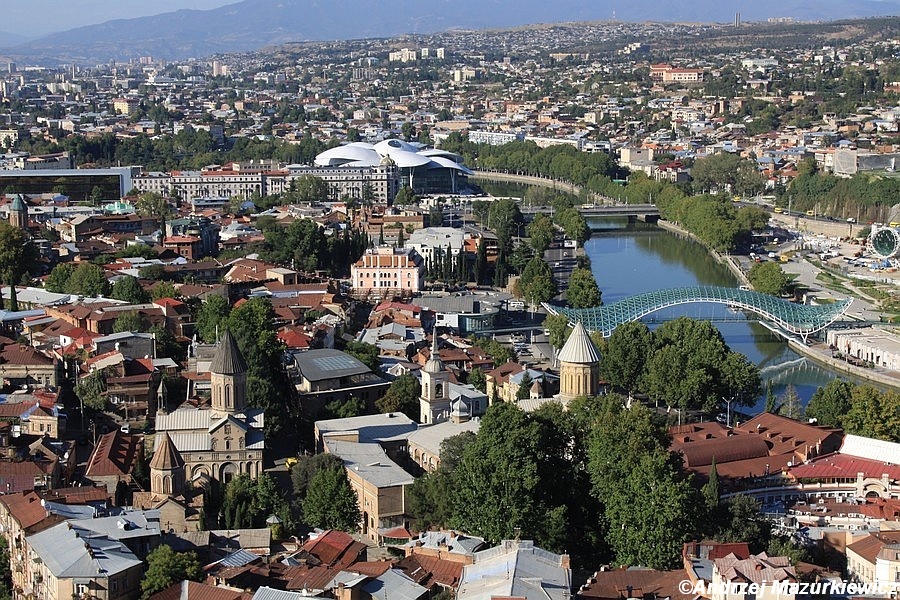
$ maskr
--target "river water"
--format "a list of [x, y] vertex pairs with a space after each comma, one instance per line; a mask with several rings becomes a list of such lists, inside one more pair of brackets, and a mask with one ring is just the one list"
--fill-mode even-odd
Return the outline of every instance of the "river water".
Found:
[[[593, 234], [585, 245], [585, 252], [591, 260], [592, 269], [602, 293], [603, 303], [608, 304], [636, 294], [662, 289], [697, 285], [736, 286], [740, 284], [729, 270], [712, 258], [702, 245], [651, 225], [638, 222], [629, 224], [626, 219], [589, 219]], [[782, 395], [788, 385], [793, 385], [805, 405], [818, 388], [839, 375], [795, 353], [784, 340], [759, 323], [751, 320], [741, 312], [735, 313], [723, 305], [698, 303], [669, 308], [650, 315], [656, 320], [683, 316], [711, 319], [722, 334], [729, 347], [743, 354], [760, 367], [764, 391], [768, 382], [777, 396]], [[522, 196], [527, 186], [479, 182], [486, 191], [496, 196]], [[763, 394], [752, 406], [741, 410], [751, 414], [763, 410], [765, 399]]]
[[[738, 286], [738, 282], [728, 269], [713, 259], [702, 245], [651, 225], [640, 223], [629, 224], [626, 219], [589, 220], [593, 233], [585, 245], [585, 252], [591, 260], [593, 273], [603, 294], [603, 303], [608, 304], [636, 294], [662, 289], [695, 285]], [[696, 303], [666, 309], [650, 315], [654, 321], [681, 316], [711, 319], [722, 334], [729, 347], [745, 355], [760, 367], [764, 385], [770, 382], [776, 395], [781, 395], [788, 384], [792, 384], [805, 404], [818, 388], [834, 378], [835, 374], [792, 351], [784, 340], [759, 323], [751, 320], [741, 312], [733, 312], [723, 305]], [[763, 410], [764, 397], [760, 397], [748, 412]]]

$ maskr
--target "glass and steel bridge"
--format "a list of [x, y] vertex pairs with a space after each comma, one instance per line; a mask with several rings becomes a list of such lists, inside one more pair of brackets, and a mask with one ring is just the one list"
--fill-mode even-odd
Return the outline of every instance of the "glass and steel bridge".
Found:
[[819, 332], [838, 320], [847, 310], [852, 302], [852, 297], [838, 302], [816, 306], [797, 304], [766, 294], [742, 289], [711, 286], [695, 286], [660, 290], [632, 296], [608, 305], [586, 309], [576, 309], [543, 304], [551, 314], [564, 314], [572, 324], [579, 321], [589, 330], [601, 332], [607, 338], [617, 326], [626, 322], [639, 320], [652, 313], [668, 307], [692, 303], [715, 303], [755, 313], [786, 335], [797, 335], [805, 341], [809, 335]]

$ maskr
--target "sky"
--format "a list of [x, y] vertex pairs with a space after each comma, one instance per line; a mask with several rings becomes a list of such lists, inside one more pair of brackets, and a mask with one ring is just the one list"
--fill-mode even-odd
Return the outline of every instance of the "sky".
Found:
[[2, 0], [0, 12], [0, 32], [29, 37], [35, 37], [84, 25], [95, 24], [114, 19], [146, 16], [183, 9], [209, 9], [237, 2], [238, 0], [44, 0]]

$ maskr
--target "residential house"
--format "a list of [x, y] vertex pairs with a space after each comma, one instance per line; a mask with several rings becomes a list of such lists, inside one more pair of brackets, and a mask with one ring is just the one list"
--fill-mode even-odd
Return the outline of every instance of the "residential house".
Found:
[[352, 397], [360, 399], [368, 406], [374, 406], [374, 402], [385, 394], [390, 383], [372, 372], [370, 368], [353, 356], [334, 349], [314, 349], [305, 351], [292, 353], [293, 363], [288, 370], [300, 396], [301, 407], [305, 414], [315, 417], [326, 404], [336, 401], [345, 401]]

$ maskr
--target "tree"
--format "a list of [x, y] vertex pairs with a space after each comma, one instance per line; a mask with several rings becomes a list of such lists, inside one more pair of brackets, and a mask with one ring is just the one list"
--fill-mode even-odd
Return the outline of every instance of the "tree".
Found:
[[789, 279], [778, 263], [768, 262], [755, 263], [751, 268], [748, 274], [748, 278], [755, 291], [781, 297], [786, 291], [789, 283]]
[[487, 248], [484, 236], [481, 236], [478, 243], [474, 265], [474, 277], [476, 285], [480, 285], [485, 281], [488, 269], [487, 254]]
[[843, 424], [847, 433], [894, 442], [900, 442], [900, 393], [893, 390], [881, 392], [868, 385], [858, 385], [853, 390], [851, 397], [851, 408], [844, 417]]
[[766, 549], [770, 536], [770, 526], [761, 513], [759, 501], [751, 496], [743, 494], [739, 494], [731, 497], [723, 503], [712, 523], [714, 530], [713, 536], [717, 541], [726, 543], [739, 542], [747, 542], [750, 546], [751, 552], [757, 553]]
[[287, 418], [286, 410], [290, 405], [286, 402], [291, 396], [291, 387], [282, 364], [283, 345], [276, 336], [275, 313], [271, 303], [267, 298], [251, 298], [230, 312], [226, 323], [248, 365], [248, 384], [247, 399], [249, 405], [266, 410], [266, 428], [268, 434], [276, 433], [286, 424], [294, 422]]
[[155, 192], [145, 192], [140, 194], [135, 202], [135, 210], [139, 215], [147, 217], [155, 217], [158, 221], [160, 234], [159, 243], [162, 244], [166, 231], [166, 221], [173, 215], [173, 211], [166, 198]]
[[398, 206], [406, 206], [416, 204], [418, 203], [419, 199], [409, 186], [405, 185], [398, 190], [393, 199], [392, 204]]
[[55, 293], [64, 293], [69, 279], [75, 271], [76, 267], [75, 263], [58, 263], [52, 270], [45, 281], [44, 286], [47, 291]]
[[556, 295], [557, 291], [556, 284], [549, 266], [541, 257], [534, 257], [528, 263], [522, 273], [520, 281], [520, 286], [522, 294], [527, 301], [534, 305], [549, 301]]
[[64, 293], [75, 294], [92, 297], [104, 296], [108, 294], [110, 286], [105, 273], [102, 267], [89, 263], [82, 263], [72, 272], [70, 277], [66, 281]]
[[306, 174], [298, 177], [292, 182], [294, 190], [290, 197], [291, 203], [301, 202], [306, 203], [318, 202], [327, 200], [329, 193], [329, 187], [326, 181], [313, 175]]
[[105, 409], [107, 405], [107, 399], [103, 394], [106, 390], [105, 380], [102, 371], [95, 371], [79, 379], [75, 387], [75, 393], [84, 406], [94, 410], [101, 411]]
[[170, 545], [162, 544], [149, 553], [146, 558], [147, 569], [141, 582], [142, 600], [146, 600], [151, 596], [165, 589], [174, 583], [186, 580], [199, 581], [202, 573], [196, 553], [192, 552], [175, 551]]
[[6, 221], [0, 221], [0, 283], [9, 285], [11, 289], [11, 310], [18, 310], [15, 299], [15, 285], [19, 284], [23, 274], [33, 268], [37, 255], [36, 249], [23, 230], [13, 226]]
[[808, 403], [805, 414], [807, 418], [815, 419], [818, 425], [839, 428], [843, 427], [844, 416], [849, 412], [852, 406], [851, 401], [854, 385], [842, 379], [833, 379], [824, 386], [818, 388]]
[[178, 343], [177, 339], [171, 332], [160, 325], [156, 324], [151, 326], [147, 331], [155, 336], [156, 355], [160, 358], [171, 358], [178, 362], [184, 360], [186, 353], [185, 347]]
[[785, 389], [780, 398], [780, 405], [778, 409], [778, 414], [793, 419], [803, 419], [803, 407], [799, 396], [795, 388], [792, 384], [788, 384]]
[[569, 304], [574, 308], [592, 308], [602, 304], [601, 293], [591, 270], [586, 268], [577, 268], [572, 271], [568, 281], [568, 287], [566, 291], [566, 297]]
[[151, 296], [154, 301], [160, 300], [164, 298], [171, 298], [176, 299], [181, 297], [181, 295], [177, 288], [170, 282], [165, 281], [157, 284], [151, 288]]
[[379, 363], [379, 352], [378, 347], [364, 342], [352, 341], [347, 343], [345, 350], [346, 353], [356, 358], [365, 365], [372, 371], [377, 371]]
[[349, 398], [339, 398], [325, 404], [323, 408], [323, 419], [350, 418], [360, 416], [366, 414], [366, 403], [361, 399], [354, 396]]
[[196, 321], [196, 329], [201, 340], [207, 343], [214, 343], [217, 339], [217, 335], [225, 332], [219, 328], [223, 327], [231, 311], [231, 307], [226, 297], [219, 295], [210, 295], [206, 299], [200, 306], [197, 312]]
[[124, 301], [130, 304], [139, 304], [148, 302], [150, 298], [146, 292], [141, 286], [137, 278], [132, 276], [126, 275], [117, 280], [113, 285], [111, 291], [111, 297], [115, 299]]
[[569, 320], [567, 316], [561, 313], [553, 315], [549, 315], [544, 319], [543, 328], [549, 332], [548, 337], [550, 344], [558, 350], [562, 348], [571, 333], [569, 326]]
[[600, 365], [601, 375], [613, 385], [630, 393], [638, 389], [644, 372], [645, 366], [653, 350], [652, 334], [646, 325], [638, 321], [631, 321], [620, 325], [613, 331], [607, 343], [606, 350]]
[[519, 385], [517, 389], [516, 398], [518, 400], [522, 400], [530, 398], [530, 392], [533, 382], [533, 381], [527, 369], [523, 375]]
[[651, 453], [644, 455], [628, 469], [621, 486], [613, 490], [604, 497], [606, 516], [610, 523], [609, 538], [618, 565], [640, 565], [656, 569], [671, 569], [681, 563], [680, 550], [697, 526], [697, 500], [695, 490], [680, 469], [680, 458], [659, 447]]
[[304, 522], [311, 527], [320, 527], [326, 529], [336, 529], [346, 531], [354, 531], [358, 529], [361, 517], [356, 495], [350, 486], [345, 470], [342, 466], [338, 468], [328, 468], [320, 470], [312, 477], [302, 504]]
[[514, 233], [523, 222], [523, 218], [517, 203], [510, 199], [500, 199], [490, 203], [487, 216], [487, 226], [495, 232], [498, 238], [498, 243], [501, 250], [507, 254], [512, 250], [512, 237]]
[[552, 220], [547, 216], [539, 213], [526, 227], [526, 234], [529, 238], [529, 242], [531, 246], [539, 256], [543, 256], [544, 252], [548, 249], [553, 239], [555, 231]]
[[467, 382], [481, 392], [486, 394], [486, 377], [484, 371], [479, 367], [474, 367], [469, 374]]
[[755, 162], [727, 152], [723, 152], [707, 157], [696, 160], [691, 170], [694, 188], [698, 190], [725, 191], [746, 196], [751, 196], [763, 190], [764, 180], [757, 168]]
[[719, 486], [716, 462], [714, 455], [710, 465], [710, 471], [708, 476], [708, 480], [702, 487], [700, 491], [708, 511], [713, 511], [718, 507], [720, 498]]
[[336, 455], [328, 453], [319, 453], [321, 454], [299, 456], [295, 465], [291, 468], [290, 472], [293, 490], [293, 504], [296, 509], [301, 509], [302, 502], [306, 495], [313, 478], [320, 470], [332, 468], [343, 468], [343, 462]]
[[417, 529], [424, 530], [435, 527], [449, 527], [453, 512], [452, 495], [457, 468], [467, 447], [475, 441], [477, 435], [468, 431], [444, 439], [441, 443], [439, 451], [440, 461], [437, 470], [426, 473], [407, 488], [408, 509]]
[[483, 537], [493, 543], [514, 537], [517, 529], [529, 535], [538, 520], [539, 509], [535, 500], [539, 483], [535, 446], [537, 442], [537, 428], [529, 422], [527, 415], [513, 404], [499, 403], [491, 406], [482, 419], [481, 426], [474, 442], [468, 445], [456, 470], [456, 485], [453, 490], [453, 507], [452, 526]]
[[412, 420], [417, 421], [419, 417], [419, 400], [421, 393], [421, 387], [418, 379], [410, 373], [405, 373], [393, 381], [384, 396], [375, 402], [376, 408], [382, 413], [402, 412]]
[[144, 332], [147, 327], [147, 323], [143, 316], [138, 311], [125, 311], [116, 318], [113, 325], [113, 330], [115, 333], [128, 332]]

